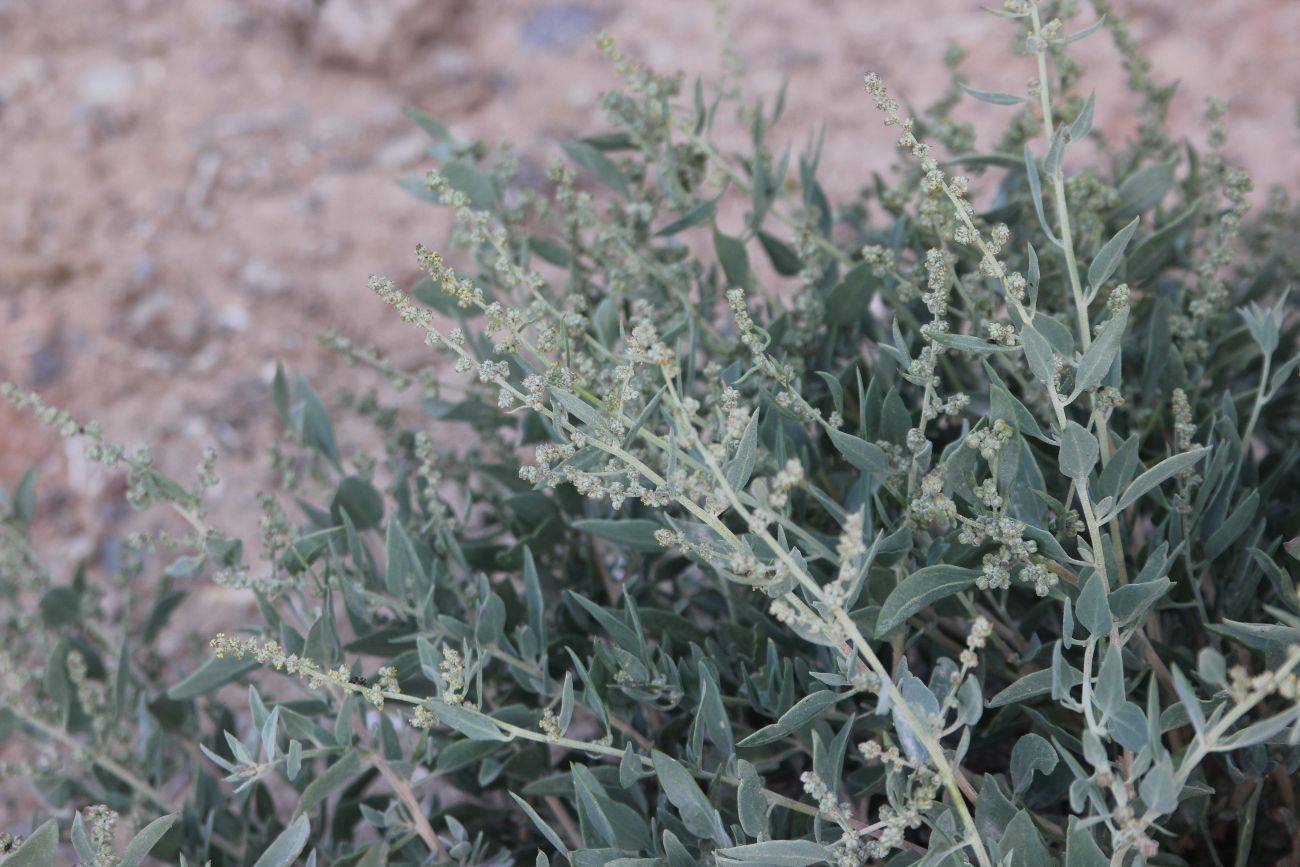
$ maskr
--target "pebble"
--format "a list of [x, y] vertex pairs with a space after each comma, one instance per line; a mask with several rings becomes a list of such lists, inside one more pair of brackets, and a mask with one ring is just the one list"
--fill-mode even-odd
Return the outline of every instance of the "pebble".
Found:
[[130, 98], [136, 86], [136, 76], [131, 66], [119, 61], [105, 61], [92, 67], [81, 76], [78, 85], [78, 93], [82, 102], [88, 107], [108, 108], [120, 105]]
[[264, 295], [279, 295], [289, 290], [291, 286], [290, 278], [283, 272], [264, 260], [250, 259], [241, 269], [239, 273], [240, 283], [247, 289], [257, 294]]
[[535, 10], [525, 19], [522, 29], [522, 41], [529, 47], [551, 52], [565, 52], [579, 47], [592, 39], [600, 25], [603, 15], [597, 6], [584, 4], [569, 3], [545, 5]]

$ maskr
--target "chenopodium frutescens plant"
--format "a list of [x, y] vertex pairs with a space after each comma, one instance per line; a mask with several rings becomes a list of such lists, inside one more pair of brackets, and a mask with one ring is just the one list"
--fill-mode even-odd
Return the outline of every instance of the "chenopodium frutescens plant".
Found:
[[[165, 570], [139, 643], [88, 627], [98, 596], [84, 577], [54, 586], [18, 532], [32, 512], [30, 478], [15, 494], [4, 580], [42, 601], [5, 621], [43, 661], [6, 657], [4, 726], [65, 751], [82, 773], [32, 767], [49, 802], [105, 804], [71, 829], [83, 861], [112, 864], [111, 811], [183, 809], [140, 835], [159, 857], [217, 864], [405, 864], [833, 865], [1252, 864], [1299, 858], [1295, 773], [1300, 765], [1300, 601], [1283, 547], [1298, 533], [1296, 335], [1284, 292], [1298, 273], [1295, 212], [1278, 192], [1257, 221], [1247, 218], [1249, 179], [1225, 159], [1224, 106], [1211, 103], [1206, 151], [1172, 142], [1162, 120], [1172, 89], [1157, 83], [1107, 2], [1094, 0], [1095, 24], [1067, 28], [1076, 3], [1008, 0], [1002, 10], [1032, 77], [1023, 95], [968, 87], [953, 51], [954, 87], [921, 116], [909, 117], [874, 73], [865, 92], [904, 154], [898, 170], [836, 207], [818, 175], [818, 145], [794, 158], [765, 144], [782, 107], [744, 102], [735, 52], [716, 91], [653, 74], [599, 38], [625, 86], [603, 98], [611, 131], [566, 143], [543, 191], [518, 186], [511, 151], [459, 142], [433, 117], [412, 111], [442, 163], [412, 190], [454, 210], [465, 269], [421, 246], [422, 279], [408, 293], [380, 277], [370, 287], [447, 358], [413, 374], [335, 332], [324, 341], [389, 384], [339, 402], [378, 430], [379, 455], [341, 447], [324, 404], [304, 379], [279, 372], [272, 395], [292, 441], [272, 449], [281, 489], [302, 515], [294, 521], [275, 492], [262, 495], [264, 567], [246, 564], [241, 544], [205, 524], [200, 499], [215, 477], [207, 459], [189, 490], [29, 394], [7, 392], [68, 434], [88, 436], [93, 459], [127, 467], [133, 503], [170, 502], [189, 522], [187, 535], [135, 538], [127, 577], [140, 577], [153, 551], [184, 549]], [[201, 574], [255, 592], [262, 623], [215, 637], [215, 657], [178, 683], [147, 646]], [[1068, 46], [1104, 28], [1120, 48], [1142, 119], [1136, 144], [1114, 149], [1091, 127], [1095, 103]], [[1012, 115], [1002, 139], [984, 152], [952, 111], [965, 95]], [[440, 430], [473, 431], [452, 450], [386, 400], [415, 388]], [[752, 149], [730, 156], [712, 134], [730, 108], [752, 132]], [[248, 709], [227, 704], [228, 686], [261, 666], [292, 676], [249, 688]], [[57, 829], [48, 823], [7, 864], [54, 849]]]

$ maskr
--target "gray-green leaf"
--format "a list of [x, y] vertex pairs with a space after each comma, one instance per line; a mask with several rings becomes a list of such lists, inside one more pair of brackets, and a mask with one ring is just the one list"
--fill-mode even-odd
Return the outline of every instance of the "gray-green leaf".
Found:
[[983, 102], [999, 105], [1014, 105], [1026, 101], [1027, 97], [1005, 92], [979, 90], [959, 83], [961, 89], [974, 98]]
[[859, 470], [876, 475], [885, 475], [889, 468], [888, 459], [881, 448], [854, 435], [832, 428], [829, 432], [832, 442], [849, 463]]
[[1030, 733], [1018, 739], [1013, 747], [1011, 761], [1011, 770], [1015, 795], [1020, 796], [1027, 790], [1035, 771], [1044, 775], [1052, 773], [1055, 769], [1059, 760], [1057, 753], [1051, 743], [1041, 736]]
[[1107, 582], [1098, 572], [1094, 571], [1083, 587], [1075, 604], [1076, 619], [1084, 626], [1092, 637], [1104, 636], [1109, 633], [1113, 622], [1112, 615], [1107, 596]]
[[757, 454], [757, 437], [759, 417], [760, 413], [756, 410], [753, 414], [744, 431], [734, 457], [725, 470], [725, 474], [728, 484], [736, 491], [743, 490], [752, 475], [755, 465]]
[[846, 696], [829, 690], [819, 690], [803, 698], [783, 714], [777, 722], [758, 730], [739, 742], [738, 746], [745, 747], [761, 746], [775, 741], [797, 730], [819, 716], [823, 710], [834, 705]]
[[688, 771], [674, 759], [666, 754], [656, 750], [651, 752], [654, 769], [662, 789], [669, 800], [677, 809], [687, 830], [699, 837], [713, 839], [720, 847], [731, 844], [713, 806]]
[[655, 552], [664, 550], [655, 537], [655, 533], [661, 526], [655, 522], [645, 519], [587, 519], [573, 522], [574, 528], [606, 540], [611, 541], [635, 550], [645, 552]]
[[1117, 514], [1137, 500], [1146, 493], [1168, 479], [1198, 463], [1209, 449], [1204, 447], [1171, 456], [1136, 478], [1126, 489], [1113, 510], [1113, 514]]
[[5, 867], [48, 867], [56, 862], [56, 856], [58, 845], [58, 826], [56, 820], [51, 819], [43, 824], [13, 853], [4, 860]]
[[1074, 387], [1066, 403], [1071, 403], [1085, 391], [1100, 385], [1112, 366], [1120, 350], [1128, 318], [1128, 311], [1124, 310], [1111, 318], [1103, 325], [1098, 335], [1080, 360], [1076, 370]]
[[891, 592], [882, 606], [876, 622], [876, 636], [883, 636], [903, 623], [911, 616], [937, 601], [967, 589], [973, 585], [979, 573], [972, 569], [943, 564], [922, 568], [905, 579]]
[[117, 863], [119, 867], [139, 867], [165, 833], [169, 830], [179, 817], [180, 813], [174, 813], [159, 818], [145, 826], [131, 841], [123, 852]]
[[1078, 482], [1083, 482], [1088, 478], [1099, 457], [1099, 445], [1094, 435], [1076, 422], [1070, 420], [1061, 434], [1061, 444], [1059, 454], [1059, 466], [1063, 475]]
[[750, 864], [765, 867], [808, 867], [826, 862], [831, 856], [825, 846], [811, 841], [797, 840], [774, 840], [720, 849], [715, 854], [720, 865]]
[[310, 830], [309, 820], [304, 813], [288, 826], [264, 852], [253, 867], [288, 867], [298, 856], [306, 844]]
[[504, 733], [487, 715], [463, 706], [438, 703], [433, 710], [439, 721], [473, 740], [488, 741], [510, 741], [512, 736]]
[[1089, 268], [1088, 279], [1094, 295], [1116, 270], [1121, 262], [1125, 251], [1140, 222], [1141, 217], [1135, 217], [1131, 221], [1106, 243], [1094, 258]]

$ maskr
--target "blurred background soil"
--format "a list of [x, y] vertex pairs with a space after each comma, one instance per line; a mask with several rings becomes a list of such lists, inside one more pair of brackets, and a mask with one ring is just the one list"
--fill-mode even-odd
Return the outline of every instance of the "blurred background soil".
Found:
[[[395, 180], [424, 173], [426, 137], [402, 118], [402, 105], [419, 106], [445, 121], [461, 139], [509, 137], [517, 144], [527, 175], [540, 179], [561, 138], [603, 129], [597, 97], [617, 80], [590, 38], [599, 26], [612, 32], [625, 53], [662, 71], [715, 74], [721, 65], [712, 5], [704, 0], [537, 2], [526, 0], [0, 0], [0, 375], [102, 424], [110, 439], [153, 446], [159, 466], [189, 483], [203, 446], [217, 446], [223, 483], [210, 500], [212, 521], [256, 540], [255, 494], [268, 480], [264, 448], [278, 432], [268, 390], [276, 359], [305, 373], [328, 401], [340, 385], [370, 381], [318, 346], [316, 333], [331, 325], [360, 342], [383, 345], [399, 363], [414, 367], [427, 357], [419, 335], [401, 324], [365, 287], [371, 272], [412, 281], [416, 242], [441, 247], [448, 231], [446, 215], [397, 188]], [[1022, 91], [1031, 63], [1008, 55], [1009, 26], [966, 0], [732, 0], [729, 23], [747, 67], [746, 92], [769, 100], [789, 77], [788, 109], [773, 139], [801, 144], [818, 123], [827, 123], [822, 183], [846, 196], [893, 160], [892, 139], [861, 90], [862, 72], [879, 70], [895, 92], [922, 106], [946, 88], [943, 51], [953, 41], [971, 50], [965, 69], [977, 88]], [[1292, 0], [1115, 0], [1150, 53], [1158, 79], [1182, 82], [1170, 118], [1175, 130], [1198, 141], [1203, 99], [1219, 95], [1232, 101], [1229, 151], [1263, 186], [1300, 179], [1295, 95], [1300, 94], [1300, 2]], [[4, 405], [0, 407], [0, 483], [11, 489], [28, 463], [40, 466], [39, 539], [58, 581], [80, 557], [112, 567], [112, 538], [128, 521], [118, 479], [87, 464], [71, 446]], [[1117, 58], [1104, 32], [1082, 44], [1098, 94], [1098, 124], [1122, 137], [1135, 126]], [[229, 628], [242, 620], [246, 597], [210, 588], [202, 629]], [[1002, 109], [973, 102], [962, 109], [984, 130], [997, 130]]]

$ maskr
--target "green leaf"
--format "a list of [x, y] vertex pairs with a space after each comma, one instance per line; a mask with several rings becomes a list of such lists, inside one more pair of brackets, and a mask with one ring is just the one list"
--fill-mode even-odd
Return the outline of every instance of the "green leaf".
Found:
[[874, 295], [874, 286], [877, 281], [873, 270], [874, 266], [865, 262], [857, 265], [847, 272], [826, 295], [825, 304], [825, 314], [827, 325], [852, 325], [859, 322], [869, 313], [871, 301]]
[[1055, 351], [1050, 343], [1032, 323], [1026, 323], [1020, 333], [1027, 362], [1037, 381], [1046, 386], [1052, 387], [1056, 368], [1054, 357]]
[[1125, 703], [1126, 693], [1122, 655], [1117, 645], [1110, 643], [1104, 656], [1098, 673], [1094, 695], [1097, 706], [1109, 717], [1117, 714]]
[[223, 658], [212, 658], [208, 660], [189, 676], [171, 687], [166, 693], [169, 698], [179, 700], [191, 699], [208, 694], [226, 684], [236, 680], [260, 666], [256, 660], [247, 659], [242, 660], [227, 656]]
[[511, 736], [502, 731], [489, 717], [482, 713], [464, 706], [439, 703], [434, 706], [433, 710], [439, 721], [473, 740], [482, 741], [498, 741], [502, 742], [512, 740]]
[[173, 813], [154, 820], [137, 833], [122, 853], [117, 863], [117, 867], [139, 867], [155, 846], [179, 818], [180, 813]]
[[744, 490], [753, 473], [757, 456], [757, 440], [760, 411], [755, 410], [743, 433], [734, 457], [725, 468], [725, 476], [730, 487], [737, 492]]
[[572, 719], [575, 701], [572, 672], [566, 672], [561, 693], [561, 708], [557, 722], [561, 735], [567, 731]]
[[1171, 665], [1174, 689], [1187, 715], [1190, 722], [1197, 733], [1203, 732], [1206, 722], [1199, 700], [1190, 684], [1177, 665]]
[[1140, 284], [1158, 275], [1165, 263], [1171, 260], [1174, 254], [1176, 242], [1183, 233], [1192, 229], [1192, 222], [1199, 210], [1200, 204], [1198, 199], [1178, 216], [1168, 221], [1152, 234], [1137, 244], [1128, 256], [1125, 271], [1127, 281], [1131, 284]]
[[22, 526], [26, 527], [30, 524], [36, 512], [36, 465], [32, 464], [27, 467], [14, 490], [12, 501], [12, 513], [16, 521]]
[[1050, 694], [1052, 687], [1052, 670], [1045, 669], [1040, 671], [1033, 672], [1020, 678], [998, 693], [988, 701], [987, 706], [993, 708], [1019, 703], [1043, 695]]
[[797, 840], [773, 840], [765, 842], [747, 844], [717, 850], [714, 854], [718, 857], [717, 864], [721, 867], [737, 864], [751, 864], [763, 867], [806, 867], [827, 862], [831, 857], [829, 850], [823, 845], [811, 841]]
[[1109, 606], [1107, 594], [1107, 582], [1098, 572], [1093, 571], [1081, 590], [1075, 605], [1076, 618], [1088, 631], [1091, 636], [1096, 637], [1108, 635], [1113, 624], [1112, 612]]
[[791, 276], [799, 273], [802, 268], [802, 263], [794, 249], [784, 242], [764, 231], [758, 230], [757, 236], [768, 257], [777, 273], [784, 276]]
[[407, 106], [403, 110], [403, 114], [437, 141], [448, 142], [453, 141], [448, 129], [444, 124], [428, 113], [416, 108]]
[[1172, 589], [1173, 583], [1167, 576], [1155, 580], [1129, 584], [1118, 588], [1109, 595], [1108, 602], [1116, 622], [1123, 626], [1144, 620], [1153, 605]]
[[294, 374], [291, 392], [291, 401], [288, 411], [291, 426], [303, 444], [318, 451], [337, 466], [338, 458], [336, 443], [333, 428], [327, 412], [315, 392], [305, 378], [299, 374]]
[[1051, 139], [1047, 156], [1044, 161], [1044, 171], [1050, 177], [1056, 177], [1060, 172], [1060, 167], [1066, 143], [1067, 129], [1063, 126], [1058, 126]]
[[523, 809], [530, 819], [551, 845], [567, 857], [570, 851], [556, 832], [541, 817], [533, 807], [513, 792], [509, 792], [510, 797]]
[[1074, 388], [1065, 403], [1071, 403], [1084, 392], [1101, 384], [1114, 363], [1119, 353], [1128, 319], [1128, 311], [1124, 310], [1106, 321], [1098, 335], [1080, 360], [1076, 370]]
[[74, 814], [70, 835], [75, 851], [82, 862], [92, 865], [96, 859], [96, 850], [86, 831], [81, 811]]
[[59, 838], [57, 820], [51, 819], [43, 824], [14, 852], [3, 860], [4, 867], [48, 867], [55, 864]]
[[1024, 144], [1023, 151], [1024, 165], [1030, 188], [1031, 196], [1039, 222], [1041, 228], [1046, 236], [1057, 246], [1062, 246], [1061, 242], [1054, 234], [1046, 218], [1042, 198], [1041, 184], [1037, 167], [1028, 143]]
[[1125, 251], [1140, 222], [1141, 217], [1136, 217], [1106, 243], [1097, 254], [1090, 265], [1088, 273], [1088, 280], [1094, 295], [1116, 270], [1121, 262]]
[[572, 264], [572, 256], [570, 251], [563, 243], [556, 239], [540, 236], [533, 236], [528, 239], [529, 249], [545, 261], [556, 266], [566, 268]]
[[1051, 743], [1041, 736], [1031, 733], [1018, 738], [1012, 750], [1011, 763], [1011, 770], [1015, 794], [1020, 797], [1027, 790], [1035, 772], [1047, 775], [1054, 771], [1059, 761], [1057, 753]]
[[654, 233], [656, 237], [670, 236], [691, 227], [702, 224], [711, 220], [722, 194], [715, 197], [701, 202], [694, 206], [679, 218], [671, 222]]
[[739, 783], [737, 790], [737, 812], [743, 830], [751, 837], [757, 837], [767, 832], [768, 804], [762, 790], [762, 780], [754, 766], [749, 762], [738, 758], [737, 763]]
[[1004, 795], [997, 782], [995, 774], [985, 774], [978, 795], [975, 806], [975, 818], [976, 828], [981, 838], [989, 845], [995, 847], [1002, 837], [1005, 829], [1014, 817], [1016, 812], [1014, 805]]
[[998, 105], [1014, 105], [1027, 101], [1027, 97], [1004, 92], [980, 90], [969, 87], [959, 82], [961, 89], [974, 98], [983, 102]]
[[583, 422], [594, 427], [600, 428], [605, 426], [605, 419], [600, 410], [588, 403], [575, 393], [562, 389], [552, 388], [550, 393], [555, 400], [563, 409]]
[[305, 814], [312, 809], [315, 805], [346, 785], [356, 776], [360, 768], [359, 753], [354, 749], [348, 749], [342, 757], [309, 783], [301, 794], [296, 811], [300, 819], [305, 819]]
[[1043, 843], [1030, 814], [1021, 809], [1007, 826], [999, 845], [1004, 861], [1000, 862], [1008, 867], [1044, 867], [1053, 863], [1053, 859]]
[[305, 846], [310, 832], [309, 820], [304, 813], [289, 825], [263, 853], [253, 867], [287, 867], [295, 861]]
[[879, 476], [887, 475], [889, 468], [889, 462], [883, 450], [878, 446], [852, 434], [835, 429], [829, 429], [829, 436], [835, 446], [851, 465], [864, 472]]
[[1180, 787], [1176, 781], [1171, 761], [1167, 758], [1153, 766], [1143, 778], [1139, 788], [1139, 792], [1148, 809], [1162, 815], [1170, 813], [1177, 809]]
[[1233, 510], [1229, 517], [1203, 542], [1203, 552], [1207, 560], [1214, 560], [1226, 551], [1245, 534], [1247, 527], [1255, 518], [1260, 500], [1260, 494], [1257, 489], [1249, 493]]
[[386, 535], [386, 570], [385, 585], [389, 594], [397, 599], [406, 599], [408, 584], [413, 582], [417, 590], [425, 583], [424, 571], [414, 546], [401, 523], [395, 515], [389, 518]]
[[732, 726], [727, 715], [722, 693], [710, 669], [701, 662], [698, 667], [700, 682], [700, 704], [697, 712], [699, 721], [703, 724], [711, 740], [724, 755], [731, 755], [735, 753]]
[[1115, 210], [1115, 216], [1121, 218], [1140, 214], [1158, 205], [1168, 191], [1174, 186], [1173, 162], [1167, 162], [1150, 165], [1138, 170], [1123, 181], [1118, 190], [1119, 202]]
[[623, 173], [613, 161], [599, 150], [584, 142], [573, 140], [559, 143], [561, 147], [574, 162], [591, 172], [604, 184], [626, 198], [628, 194], [627, 182]]
[[746, 251], [744, 245], [740, 240], [722, 233], [715, 229], [713, 234], [716, 254], [724, 272], [728, 287], [751, 288], [751, 274]]
[[1112, 510], [1112, 514], [1117, 514], [1135, 502], [1149, 491], [1181, 472], [1194, 466], [1210, 450], [1205, 447], [1171, 456], [1140, 475], [1130, 484]]
[[1092, 131], [1095, 105], [1095, 91], [1092, 91], [1074, 120], [1070, 127], [1070, 141], [1080, 141]]
[[1081, 30], [1066, 37], [1064, 41], [1068, 45], [1082, 40], [1096, 32], [1104, 25], [1107, 16], [1103, 14], [1097, 21]]
[[573, 527], [578, 530], [641, 552], [658, 552], [664, 550], [655, 537], [655, 532], [662, 527], [652, 519], [626, 519], [586, 519], [573, 522]]
[[[923, 721], [937, 716], [940, 712], [938, 698], [920, 679], [905, 671], [898, 678], [897, 687], [902, 699], [915, 715], [917, 719]], [[916, 764], [924, 760], [925, 748], [919, 735], [901, 713], [899, 703], [894, 703], [890, 710], [895, 731], [907, 757]]]
[[652, 753], [653, 766], [660, 785], [668, 799], [677, 809], [687, 830], [698, 837], [712, 839], [721, 847], [731, 844], [713, 806], [688, 771], [673, 758], [655, 749]]
[[1109, 867], [1111, 861], [1103, 852], [1088, 829], [1076, 825], [1070, 829], [1067, 835], [1067, 843], [1065, 867]]
[[1014, 351], [1014, 347], [1009, 347], [998, 344], [973, 335], [957, 334], [943, 332], [930, 334], [931, 338], [935, 343], [961, 351], [981, 355], [989, 355], [999, 352], [1009, 352]]
[[1098, 460], [1100, 447], [1094, 435], [1076, 422], [1070, 420], [1061, 434], [1061, 444], [1059, 452], [1059, 465], [1061, 473], [1067, 477], [1081, 483], [1087, 480]]
[[1300, 717], [1300, 706], [1292, 706], [1291, 708], [1241, 729], [1220, 742], [1222, 747], [1228, 749], [1239, 749], [1268, 742], [1277, 736]]
[[39, 603], [41, 618], [46, 626], [57, 627], [80, 621], [81, 594], [71, 587], [57, 586], [49, 589], [42, 597]]
[[882, 606], [876, 621], [876, 636], [884, 636], [902, 624], [913, 615], [937, 601], [972, 587], [979, 574], [976, 570], [944, 564], [925, 567], [910, 575], [891, 592]]
[[495, 209], [497, 197], [493, 179], [467, 160], [458, 159], [445, 162], [439, 170], [452, 188], [468, 197], [473, 208], [484, 211], [491, 211]]
[[819, 690], [808, 695], [795, 704], [780, 717], [777, 722], [758, 730], [739, 742], [739, 747], [755, 747], [772, 743], [801, 728], [819, 716], [824, 711], [849, 695], [826, 690]]

